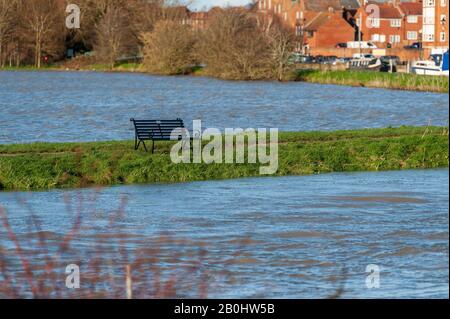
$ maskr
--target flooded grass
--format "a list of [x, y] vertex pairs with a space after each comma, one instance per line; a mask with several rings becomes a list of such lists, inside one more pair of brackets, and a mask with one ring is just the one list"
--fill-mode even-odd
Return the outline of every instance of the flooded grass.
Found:
[[429, 76], [401, 73], [388, 73], [378, 72], [356, 71], [327, 71], [305, 70], [297, 70], [294, 76], [296, 80], [324, 84], [331, 84], [366, 87], [392, 89], [421, 91], [428, 92], [445, 93], [449, 93], [449, 77], [441, 76]]
[[[344, 70], [346, 71], [325, 71], [315, 70], [299, 69], [294, 71], [289, 71], [285, 78], [291, 81], [299, 81], [323, 84], [332, 84], [348, 86], [367, 87], [425, 92], [445, 93], [449, 93], [449, 77], [445, 76], [428, 76], [404, 73], [396, 73]], [[84, 64], [74, 63], [70, 62], [60, 63], [56, 65], [48, 65], [38, 69], [33, 66], [10, 67], [0, 68], [0, 71], [58, 71], [75, 70], [105, 72], [130, 72], [149, 73], [143, 67], [141, 63], [117, 63], [112, 69], [110, 65], [90, 62]], [[205, 76], [204, 68], [195, 66], [189, 74], [196, 76]]]
[[[26, 190], [83, 187], [106, 185], [148, 183], [169, 183], [259, 176], [260, 164], [173, 164], [170, 157], [171, 142], [158, 142], [155, 155], [142, 150], [134, 151], [132, 141], [115, 141], [113, 142], [66, 143], [42, 143], [7, 145], [0, 145], [0, 190]], [[328, 132], [280, 133], [279, 142], [279, 165], [277, 176], [315, 174], [331, 172], [356, 171], [373, 171], [424, 168], [448, 167], [448, 127], [401, 127], [394, 128]]]

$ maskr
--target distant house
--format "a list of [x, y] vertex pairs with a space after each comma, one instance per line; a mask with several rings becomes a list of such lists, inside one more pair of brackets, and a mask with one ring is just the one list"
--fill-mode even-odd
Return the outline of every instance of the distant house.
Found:
[[432, 48], [436, 48], [449, 49], [449, 24], [448, 20], [449, 6], [448, 0], [423, 0], [423, 39], [424, 47]]
[[398, 6], [403, 17], [403, 31], [403, 43], [406, 45], [410, 45], [413, 43], [422, 41], [423, 14], [423, 4], [420, 2], [400, 2]]
[[294, 29], [300, 45], [297, 50], [302, 51], [306, 48], [334, 47], [337, 43], [351, 41], [355, 39], [355, 31], [354, 27], [355, 23], [354, 16], [360, 6], [359, 0], [261, 0], [256, 3], [257, 9], [260, 13], [275, 14], [279, 16], [287, 25]]
[[[421, 42], [422, 16], [422, 3], [418, 2], [402, 2], [397, 0], [386, 3], [370, 1], [366, 1], [365, 5], [360, 8], [356, 15], [358, 19], [363, 18], [360, 22], [362, 40], [367, 41], [371, 41], [381, 48], [386, 47], [399, 48], [417, 42]], [[377, 18], [371, 9], [375, 4], [378, 9], [379, 16]]]
[[188, 24], [189, 24], [195, 29], [204, 29], [208, 26], [209, 18], [209, 12], [206, 12], [203, 11], [199, 12], [189, 12]]
[[327, 48], [334, 47], [339, 43], [353, 41], [355, 32], [353, 27], [348, 22], [343, 19], [341, 12], [320, 12], [313, 18], [304, 25], [305, 42], [303, 43], [309, 48]]

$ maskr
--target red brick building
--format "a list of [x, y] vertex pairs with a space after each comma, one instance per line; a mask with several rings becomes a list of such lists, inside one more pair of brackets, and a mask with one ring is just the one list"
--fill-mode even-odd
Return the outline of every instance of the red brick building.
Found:
[[423, 41], [424, 47], [429, 48], [435, 48], [448, 49], [449, 45], [449, 40], [448, 35], [449, 31], [448, 18], [449, 11], [448, 4], [448, 0], [423, 0]]
[[390, 47], [395, 48], [401, 48], [412, 43], [421, 41], [422, 19], [422, 2], [409, 2], [407, 3], [396, 0], [391, 2], [385, 3], [366, 1], [365, 5], [360, 8], [356, 14], [357, 21], [361, 28], [361, 40], [366, 41], [370, 41], [382, 48]]
[[303, 51], [314, 48], [321, 47], [334, 47], [337, 43], [351, 41], [355, 40], [355, 30], [352, 24], [354, 15], [359, 7], [359, 0], [259, 0], [256, 5], [258, 12], [277, 15], [289, 26], [294, 30], [298, 40], [298, 51]]
[[403, 44], [409, 45], [413, 43], [422, 41], [423, 12], [423, 7], [422, 0], [415, 2], [402, 2], [398, 4], [399, 9], [403, 16], [403, 32], [404, 30], [403, 39]]
[[191, 25], [193, 29], [205, 29], [208, 25], [210, 14], [209, 12], [200, 11], [198, 12], [191, 12], [191, 10], [188, 14], [187, 20], [187, 24]]
[[346, 43], [349, 41], [353, 41], [355, 37], [355, 30], [342, 16], [342, 12], [320, 12], [304, 24], [304, 45], [308, 48], [327, 48], [334, 47], [339, 43]]

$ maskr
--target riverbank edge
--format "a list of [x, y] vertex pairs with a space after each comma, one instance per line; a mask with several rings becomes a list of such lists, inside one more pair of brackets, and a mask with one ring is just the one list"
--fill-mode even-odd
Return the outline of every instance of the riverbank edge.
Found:
[[[391, 73], [367, 71], [325, 71], [306, 69], [295, 69], [288, 72], [285, 82], [300, 82], [346, 86], [355, 87], [361, 87], [385, 89], [449, 94], [449, 78], [444, 76], [431, 76], [400, 73]], [[170, 76], [172, 75], [156, 74], [146, 71], [141, 64], [128, 63], [118, 65], [112, 69], [106, 65], [100, 64], [85, 66], [76, 69], [68, 68], [63, 65], [59, 66], [49, 66], [38, 69], [34, 67], [14, 67], [0, 68], [0, 71], [55, 71], [78, 72], [76, 71], [89, 72], [122, 73], [135, 73], [162, 76]], [[229, 80], [203, 74], [203, 69], [199, 67], [194, 69], [183, 76], [200, 76], [209, 77], [220, 80], [233, 81], [243, 81], [241, 80]]]
[[[158, 142], [155, 155], [142, 150], [134, 151], [133, 146], [134, 141], [108, 141], [106, 142], [60, 143], [43, 143], [0, 145], [0, 191], [17, 191], [46, 190], [58, 188], [79, 188], [97, 186], [186, 182], [229, 179], [260, 176], [259, 168], [268, 165], [258, 164], [172, 164], [169, 153], [173, 142]], [[279, 168], [276, 174], [267, 176], [309, 175], [336, 172], [350, 172], [437, 168], [449, 167], [448, 127], [400, 127], [398, 128], [370, 129], [328, 132], [282, 132], [279, 136]]]

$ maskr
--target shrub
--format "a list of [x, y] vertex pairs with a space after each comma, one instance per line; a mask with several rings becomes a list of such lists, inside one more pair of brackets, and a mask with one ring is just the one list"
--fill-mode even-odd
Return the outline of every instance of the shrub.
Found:
[[194, 53], [194, 49], [196, 41], [196, 37], [190, 27], [174, 21], [163, 20], [158, 22], [152, 32], [146, 33], [142, 36], [144, 45], [144, 68], [148, 71], [154, 73], [171, 75], [188, 73], [196, 64]]

